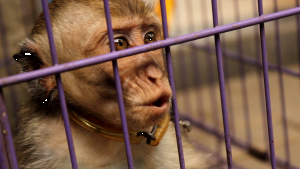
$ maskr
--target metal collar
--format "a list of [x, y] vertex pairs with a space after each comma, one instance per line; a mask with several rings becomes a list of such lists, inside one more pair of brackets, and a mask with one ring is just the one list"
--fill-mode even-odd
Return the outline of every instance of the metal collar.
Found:
[[[72, 119], [81, 126], [88, 130], [93, 132], [104, 137], [119, 141], [124, 141], [122, 128], [117, 128], [114, 126], [107, 124], [101, 122], [96, 119], [90, 117], [86, 117], [81, 115], [77, 113], [70, 113], [70, 118]], [[151, 132], [139, 131], [130, 130], [128, 131], [129, 135], [130, 143], [136, 144], [140, 144], [143, 138], [144, 137], [140, 137], [143, 136], [147, 138], [147, 144], [154, 146], [157, 146], [164, 135], [169, 125], [170, 117], [168, 113], [163, 120], [158, 124], [154, 126]]]

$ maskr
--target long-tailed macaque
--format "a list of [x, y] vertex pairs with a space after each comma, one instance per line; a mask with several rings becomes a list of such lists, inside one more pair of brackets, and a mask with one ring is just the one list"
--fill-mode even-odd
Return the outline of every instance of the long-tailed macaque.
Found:
[[[162, 49], [152, 51], [120, 59], [118, 61], [128, 127], [130, 135], [133, 160], [136, 169], [179, 169], [179, 164], [174, 125], [169, 116], [172, 94], [167, 76]], [[120, 132], [121, 124], [113, 72], [112, 61], [95, 65], [67, 72], [61, 74], [67, 104], [78, 165], [80, 169], [127, 169], [126, 153]], [[20, 168], [39, 169], [70, 169], [71, 165], [67, 141], [59, 101], [55, 77], [55, 75], [28, 81], [28, 90], [31, 98], [29, 102], [25, 103], [19, 113], [19, 119], [18, 134], [15, 141], [18, 160]], [[54, 0], [49, 6], [58, 58], [60, 64], [72, 61], [100, 55], [110, 52], [107, 30], [104, 12], [104, 5], [102, 0]], [[152, 10], [151, 6], [146, 4], [141, 0], [109, 0], [110, 6], [116, 51], [121, 50], [158, 41], [163, 39], [162, 27], [160, 19]], [[21, 64], [21, 72], [27, 72], [52, 66], [49, 44], [43, 15], [41, 15], [33, 29], [31, 34], [22, 44], [20, 53], [14, 55], [14, 59]], [[204, 156], [194, 150], [185, 137], [182, 138], [186, 168], [191, 169], [200, 169], [205, 168]], [[160, 138], [152, 138], [160, 131]]]

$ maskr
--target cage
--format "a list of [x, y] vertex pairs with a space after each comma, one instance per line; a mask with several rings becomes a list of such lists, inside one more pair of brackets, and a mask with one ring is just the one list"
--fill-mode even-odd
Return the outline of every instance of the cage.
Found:
[[[179, 118], [189, 121], [193, 128], [189, 135], [198, 149], [212, 154], [210, 164], [215, 168], [272, 168], [295, 169], [300, 168], [298, 157], [300, 147], [298, 143], [300, 139], [299, 132], [300, 121], [297, 115], [299, 109], [300, 93], [299, 89], [300, 43], [300, 21], [299, 16], [300, 10], [298, 0], [200, 0], [172, 1], [174, 6], [167, 6], [169, 13], [167, 23], [165, 0], [160, 0], [165, 39], [151, 45], [151, 49], [166, 48], [166, 55], [168, 59], [172, 59], [174, 63], [168, 62], [170, 81], [174, 94], [173, 104], [175, 116], [175, 124], [179, 129]], [[15, 117], [18, 110], [27, 97], [20, 83], [32, 79], [51, 74], [58, 74], [69, 70], [104, 62], [150, 50], [147, 45], [133, 48], [121, 53], [110, 53], [102, 57], [89, 58], [84, 62], [80, 61], [54, 66], [42, 71], [15, 75], [12, 67], [14, 63], [12, 56], [16, 51], [18, 41], [29, 33], [39, 13], [47, 10], [47, 0], [0, 0], [0, 35], [1, 39], [0, 76], [0, 112], [1, 131], [0, 140], [0, 168], [18, 168], [12, 141], [16, 124]], [[63, 109], [65, 122], [69, 123], [62, 87], [60, 93], [61, 104]], [[124, 139], [128, 155], [128, 168], [134, 168], [130, 156], [130, 143]], [[178, 140], [181, 168], [185, 168], [180, 139]], [[74, 150], [70, 149], [73, 168], [77, 168]], [[66, 126], [68, 135], [68, 143], [72, 145], [70, 128]], [[124, 135], [126, 136], [127, 123], [123, 123]], [[117, 89], [121, 94], [121, 87], [117, 85]], [[122, 108], [122, 96], [119, 100]], [[180, 130], [175, 133], [180, 137]], [[107, 13], [108, 21], [111, 16]], [[58, 81], [59, 86], [63, 85]], [[124, 122], [125, 118], [121, 116]]]

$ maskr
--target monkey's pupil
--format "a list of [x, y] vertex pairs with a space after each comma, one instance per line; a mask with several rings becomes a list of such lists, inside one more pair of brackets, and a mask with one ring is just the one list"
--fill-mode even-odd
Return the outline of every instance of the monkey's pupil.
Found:
[[149, 34], [148, 32], [145, 36], [145, 40], [144, 38], [145, 44], [155, 42], [156, 40], [155, 34], [151, 32]]
[[123, 44], [120, 40], [118, 43], [119, 46], [123, 46]]
[[128, 48], [128, 42], [125, 38], [121, 37], [119, 38], [114, 39], [115, 45], [115, 47], [116, 51], [121, 50]]

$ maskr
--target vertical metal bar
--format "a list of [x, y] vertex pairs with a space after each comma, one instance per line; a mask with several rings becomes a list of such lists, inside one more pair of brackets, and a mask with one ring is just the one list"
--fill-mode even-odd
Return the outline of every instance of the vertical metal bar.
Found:
[[[57, 86], [59, 97], [62, 114], [66, 133], [69, 151], [72, 165], [73, 169], [78, 169], [77, 162], [74, 147], [74, 145], [71, 131], [69, 119], [68, 112], [66, 104], [64, 92], [60, 74], [56, 74], [55, 76], [56, 78]], [[50, 17], [47, 0], [42, 0], [42, 4], [45, 21], [47, 30], [51, 54], [53, 65], [56, 66], [59, 64], [58, 61], [54, 40]]]
[[7, 155], [9, 162], [10, 168], [14, 169], [18, 169], [18, 164], [15, 151], [12, 135], [12, 134], [9, 123], [8, 116], [4, 99], [4, 96], [2, 88], [0, 88], [0, 122], [1, 128], [2, 130], [0, 131], [4, 138], [4, 144], [6, 145]]
[[[290, 166], [290, 153], [289, 149], [288, 130], [287, 119], [285, 103], [284, 88], [283, 78], [282, 67], [282, 62], [281, 49], [280, 45], [281, 41], [279, 31], [280, 33], [279, 25], [279, 21], [277, 20], [275, 20], [275, 25], [276, 43], [276, 54], [278, 69], [279, 82], [279, 86], [281, 102], [281, 110], [282, 116], [283, 130], [285, 150], [285, 156], [286, 160], [285, 167], [288, 169]], [[274, 12], [278, 12], [277, 0], [273, 0], [274, 6]]]
[[[7, 157], [6, 150], [3, 138], [2, 132], [0, 134], [0, 169], [9, 169], [8, 161]], [[3, 131], [1, 127], [1, 124], [0, 126], [0, 131], [2, 131]]]
[[[166, 52], [166, 56], [168, 71], [169, 81], [172, 91], [173, 95], [172, 100], [172, 104], [174, 116], [175, 129], [176, 131], [177, 145], [179, 158], [180, 166], [181, 169], [185, 169], [185, 166], [184, 157], [182, 145], [181, 134], [179, 123], [179, 119], [177, 103], [176, 96], [174, 80], [173, 73], [172, 63], [170, 47], [167, 47], [165, 48]], [[162, 17], [163, 30], [164, 38], [165, 39], [169, 38], [167, 21], [166, 8], [165, 0], [160, 0], [161, 11]]]
[[[264, 83], [265, 91], [266, 107], [267, 119], [268, 123], [269, 141], [270, 153], [271, 159], [272, 169], [276, 169], [276, 164], [274, 142], [273, 130], [272, 115], [271, 106], [270, 93], [269, 86], [268, 67], [268, 63], [267, 56], [266, 45], [265, 32], [264, 23], [263, 23], [261, 24], [260, 25], [260, 32], [261, 40], [262, 58], [263, 65]], [[262, 0], [258, 0], [258, 6], [259, 16], [263, 16], [263, 7]]]
[[[234, 113], [232, 97], [231, 83], [229, 82], [231, 81], [229, 75], [230, 77], [229, 70], [229, 61], [227, 57], [226, 56], [223, 62], [224, 62], [224, 75], [226, 82], [226, 89], [228, 110], [229, 117], [230, 123], [231, 138], [234, 138], [235, 136], [235, 122]], [[222, 37], [223, 44], [222, 42], [221, 44], [224, 50], [226, 50], [226, 34], [223, 34]], [[219, 13], [223, 16], [223, 9], [222, 2], [224, 2], [225, 1], [220, 1], [219, 9]], [[219, 19], [220, 25], [222, 25], [224, 24], [222, 20], [224, 19], [222, 17]]]
[[[117, 60], [112, 60], [113, 67], [117, 93], [118, 93], [118, 100], [120, 113], [122, 126], [123, 134], [125, 145], [126, 152], [128, 165], [129, 169], [133, 169], [134, 168], [132, 156], [130, 143], [129, 138], [128, 129], [127, 124], [125, 111], [124, 104], [123, 96], [122, 92], [120, 79], [118, 67]], [[114, 52], [115, 50], [114, 38], [113, 33], [112, 23], [110, 10], [109, 6], [109, 2], [108, 0], [104, 0], [105, 13], [106, 17], [107, 29], [109, 37], [110, 49], [111, 52]]]
[[[268, 145], [268, 135], [267, 126], [265, 122], [267, 121], [266, 118], [265, 114], [266, 112], [264, 96], [264, 91], [262, 79], [262, 71], [260, 66], [257, 66], [256, 70], [257, 76], [258, 74], [257, 79], [259, 87], [260, 100], [261, 106], [260, 104], [262, 116], [263, 121], [263, 125], [264, 135], [263, 135], [265, 143], [265, 146], [267, 149]], [[260, 54], [259, 39], [259, 32], [257, 27], [255, 26], [253, 26], [255, 35], [255, 41], [254, 39], [255, 45], [255, 57], [259, 64], [260, 62], [261, 64]], [[255, 0], [253, 0], [253, 11], [254, 17], [257, 17], [257, 10], [256, 5], [257, 7], [257, 1]]]
[[[227, 106], [226, 96], [225, 85], [224, 73], [223, 70], [222, 53], [219, 34], [217, 34], [213, 37], [215, 37], [215, 43], [217, 59], [218, 71], [219, 79], [220, 91], [222, 108], [223, 122], [224, 132], [226, 148], [227, 160], [228, 165], [228, 169], [232, 169], [233, 168], [232, 157], [231, 145], [230, 134], [228, 119]], [[212, 0], [212, 4], [213, 22], [213, 26], [216, 27], [218, 26], [218, 17], [217, 4], [217, 0]]]
[[[0, 129], [1, 141], [0, 145], [3, 152], [1, 154], [1, 164], [0, 166], [7, 166], [8, 168], [7, 159], [9, 163], [9, 164], [12, 169], [18, 169], [18, 165], [14, 147], [12, 135], [9, 123], [8, 116], [4, 99], [2, 88], [0, 88]], [[6, 29], [4, 23], [1, 2], [0, 4], [0, 31], [1, 41], [4, 58], [5, 66], [6, 71], [8, 75], [12, 75], [13, 74], [11, 68], [12, 67], [9, 67], [10, 63], [8, 58], [9, 58], [8, 44], [6, 34]], [[11, 100], [17, 104], [17, 96], [14, 87], [10, 87]], [[13, 106], [14, 113], [16, 113], [16, 106]], [[7, 146], [6, 149], [6, 153], [5, 150], [5, 146]], [[2, 155], [6, 155], [7, 157], [2, 156]], [[3, 160], [3, 165], [2, 163]]]
[[[240, 73], [241, 79], [243, 100], [243, 104], [245, 119], [245, 125], [246, 133], [245, 131], [246, 137], [246, 138], [248, 145], [252, 145], [251, 131], [250, 118], [249, 112], [248, 97], [246, 82], [245, 71], [245, 65], [243, 61], [244, 60], [243, 53], [243, 45], [241, 31], [240, 29], [236, 31], [237, 33], [237, 44], [238, 52], [240, 56]], [[235, 17], [236, 21], [240, 21], [239, 5], [238, 0], [235, 0], [234, 3], [235, 13]]]

